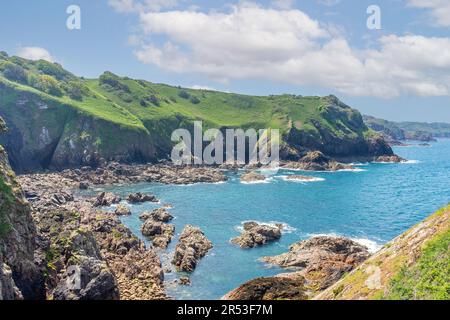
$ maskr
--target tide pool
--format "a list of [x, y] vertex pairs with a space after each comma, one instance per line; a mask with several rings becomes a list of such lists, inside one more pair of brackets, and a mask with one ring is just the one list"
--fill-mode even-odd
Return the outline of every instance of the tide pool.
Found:
[[[397, 236], [438, 209], [450, 202], [450, 140], [443, 139], [427, 147], [397, 147], [394, 152], [411, 161], [404, 164], [358, 164], [358, 170], [335, 172], [304, 172], [288, 170], [281, 170], [271, 175], [266, 183], [252, 184], [242, 184], [239, 180], [240, 173], [227, 173], [230, 179], [227, 183], [180, 186], [143, 183], [130, 186], [111, 187], [102, 189], [124, 196], [132, 192], [152, 193], [162, 200], [160, 204], [147, 203], [133, 206], [131, 216], [122, 218], [124, 224], [143, 240], [140, 230], [142, 223], [138, 218], [140, 213], [154, 209], [168, 203], [174, 207], [169, 211], [175, 216], [176, 236], [167, 250], [160, 253], [164, 264], [169, 263], [178, 235], [186, 224], [199, 226], [215, 246], [199, 263], [196, 270], [190, 276], [192, 286], [179, 286], [171, 283], [182, 274], [166, 273], [166, 288], [169, 295], [176, 299], [217, 299], [244, 282], [260, 276], [270, 276], [285, 271], [278, 268], [270, 268], [257, 260], [263, 256], [284, 253], [291, 244], [314, 235], [332, 234], [350, 237], [368, 246], [371, 250], [375, 250], [388, 241]], [[288, 225], [280, 241], [259, 248], [244, 250], [231, 244], [229, 240], [239, 234], [241, 223], [250, 220], [269, 223], [279, 222]], [[286, 181], [286, 175], [299, 174], [319, 178], [311, 182]]]

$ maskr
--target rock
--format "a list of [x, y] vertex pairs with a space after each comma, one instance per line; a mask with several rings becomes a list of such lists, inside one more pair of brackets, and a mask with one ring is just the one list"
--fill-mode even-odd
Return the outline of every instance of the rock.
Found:
[[87, 190], [89, 188], [89, 184], [86, 182], [83, 181], [79, 183], [79, 189], [82, 190]]
[[251, 300], [255, 301], [264, 300], [304, 300], [308, 299], [304, 285], [304, 279], [301, 278], [293, 279], [281, 277], [268, 277], [266, 278], [259, 278], [249, 281], [222, 297], [222, 300], [243, 300], [247, 301]]
[[401, 163], [406, 161], [406, 160], [396, 155], [391, 155], [393, 156], [383, 156], [377, 157], [375, 161], [377, 162], [386, 163]]
[[101, 192], [101, 193], [97, 195], [97, 197], [94, 202], [93, 206], [95, 207], [104, 206], [110, 206], [113, 204], [118, 204], [121, 200], [121, 198], [111, 193]]
[[171, 241], [173, 237], [175, 230], [175, 226], [171, 225], [154, 220], [150, 218], [151, 219], [147, 219], [141, 227], [142, 234], [151, 240], [154, 246], [160, 248], [165, 249]]
[[243, 224], [244, 230], [241, 235], [231, 240], [232, 243], [238, 245], [242, 248], [252, 248], [256, 246], [260, 246], [273, 241], [277, 240], [281, 238], [281, 227], [276, 226], [274, 227], [267, 225], [259, 224], [255, 222], [247, 222]]
[[191, 282], [189, 278], [187, 277], [180, 277], [179, 282], [180, 285], [182, 285], [186, 286], [191, 284]]
[[256, 172], [251, 172], [243, 174], [240, 178], [241, 182], [245, 182], [248, 183], [265, 181], [266, 179], [267, 178], [263, 175]]
[[140, 219], [144, 221], [148, 219], [152, 219], [155, 221], [166, 222], [164, 223], [170, 222], [173, 218], [173, 217], [168, 211], [163, 208], [158, 208], [149, 213], [150, 212], [144, 212], [144, 213], [140, 215]]
[[336, 161], [332, 160], [319, 151], [312, 151], [307, 153], [297, 162], [286, 162], [282, 164], [282, 167], [300, 170], [311, 171], [335, 171], [347, 169], [354, 169], [352, 165], [343, 164]]
[[337, 237], [319, 236], [291, 245], [289, 252], [273, 257], [263, 257], [261, 260], [267, 263], [277, 265], [284, 268], [293, 268], [297, 269], [296, 275], [304, 277], [309, 284], [308, 285], [316, 290], [321, 290], [328, 287], [341, 278], [343, 274], [350, 271], [369, 257], [370, 255], [367, 248], [347, 238]]
[[147, 195], [139, 192], [137, 193], [136, 193], [128, 195], [127, 200], [128, 202], [133, 203], [153, 202], [158, 202], [158, 199], [153, 195]]
[[119, 204], [116, 209], [115, 212], [116, 215], [120, 216], [124, 216], [131, 215], [131, 211], [129, 207], [125, 206], [126, 205]]
[[213, 247], [212, 243], [206, 237], [202, 231], [197, 227], [187, 225], [183, 230], [180, 236], [179, 241], [175, 249], [174, 256], [172, 260], [172, 264], [174, 264], [178, 271], [182, 271], [191, 272], [195, 270], [198, 260], [205, 256], [208, 251]]

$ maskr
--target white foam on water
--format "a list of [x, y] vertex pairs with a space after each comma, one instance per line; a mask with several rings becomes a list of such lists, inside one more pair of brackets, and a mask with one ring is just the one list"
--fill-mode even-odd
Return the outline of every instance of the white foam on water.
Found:
[[326, 180], [326, 179], [318, 177], [309, 177], [312, 179], [288, 179], [289, 175], [282, 175], [276, 177], [282, 179], [287, 182], [301, 183], [316, 182], [321, 182]]
[[251, 185], [252, 184], [267, 184], [272, 182], [273, 180], [273, 178], [266, 178], [265, 180], [249, 181], [242, 181], [241, 179], [240, 183], [243, 184]]
[[418, 164], [422, 162], [419, 160], [408, 160], [400, 163], [403, 164]]
[[308, 234], [309, 238], [326, 236], [331, 237], [342, 237], [347, 238], [354, 241], [359, 244], [365, 246], [371, 254], [375, 253], [380, 250], [383, 246], [375, 241], [365, 238], [360, 238], [350, 237], [334, 233], [329, 233], [327, 234]]
[[296, 231], [297, 229], [293, 227], [286, 223], [282, 222], [275, 221], [263, 222], [255, 220], [247, 220], [241, 222], [241, 225], [237, 226], [235, 226], [235, 230], [241, 232], [245, 231], [244, 230], [243, 225], [246, 223], [250, 222], [254, 222], [260, 225], [263, 225], [272, 227], [276, 227], [279, 225], [283, 226], [281, 230], [282, 234], [288, 234]]

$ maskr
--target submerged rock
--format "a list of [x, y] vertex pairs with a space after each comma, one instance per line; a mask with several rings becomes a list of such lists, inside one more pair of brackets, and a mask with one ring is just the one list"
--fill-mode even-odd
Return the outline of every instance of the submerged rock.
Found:
[[266, 177], [263, 175], [256, 172], [251, 172], [243, 174], [240, 178], [241, 182], [251, 183], [252, 182], [261, 182], [266, 180]]
[[172, 260], [172, 264], [174, 264], [178, 271], [182, 271], [191, 272], [195, 270], [198, 260], [205, 256], [206, 254], [213, 246], [210, 240], [208, 240], [202, 231], [197, 227], [187, 225], [183, 230], [180, 236], [179, 241], [175, 249], [174, 256]]
[[339, 237], [320, 236], [299, 242], [291, 245], [289, 252], [273, 257], [263, 257], [261, 260], [267, 263], [277, 265], [284, 268], [294, 268], [299, 271], [290, 275], [301, 276], [305, 278], [309, 286], [317, 290], [321, 290], [326, 288], [341, 278], [343, 274], [350, 271], [365, 260], [370, 256], [368, 249], [352, 240], [347, 238]]
[[254, 222], [247, 222], [243, 224], [244, 230], [241, 235], [231, 240], [232, 243], [238, 245], [242, 248], [251, 248], [262, 245], [277, 240], [281, 238], [281, 232], [282, 226], [272, 226], [261, 224]]
[[304, 279], [301, 278], [293, 279], [282, 277], [268, 277], [266, 278], [259, 278], [249, 281], [222, 297], [222, 300], [276, 300], [280, 299], [285, 300], [305, 300], [309, 297], [305, 294]]

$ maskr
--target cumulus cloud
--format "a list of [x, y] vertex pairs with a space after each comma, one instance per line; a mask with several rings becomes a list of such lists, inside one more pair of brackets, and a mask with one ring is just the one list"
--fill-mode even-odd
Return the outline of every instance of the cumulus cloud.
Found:
[[272, 0], [272, 4], [277, 8], [282, 9], [288, 9], [292, 8], [295, 3], [295, 0]]
[[214, 80], [225, 83], [234, 79], [263, 79], [303, 86], [317, 86], [338, 91], [345, 94], [359, 96], [393, 97], [406, 94], [420, 96], [441, 96], [450, 95], [450, 39], [415, 35], [402, 36], [392, 35], [384, 36], [377, 40], [375, 49], [358, 49], [351, 46], [348, 41], [333, 28], [314, 20], [300, 10], [267, 8], [251, 3], [244, 3], [231, 7], [230, 11], [215, 11], [205, 12], [172, 10], [163, 12], [147, 11], [140, 11], [140, 25], [142, 32], [134, 43], [136, 57], [144, 63], [155, 65], [163, 69], [181, 73], [195, 73], [205, 75]]
[[54, 59], [46, 49], [38, 47], [23, 47], [18, 50], [17, 55], [18, 56], [26, 59], [35, 60], [41, 60], [39, 59], [46, 60], [54, 63]]
[[407, 4], [411, 7], [421, 8], [430, 10], [431, 23], [438, 26], [450, 27], [450, 0], [407, 0]]

